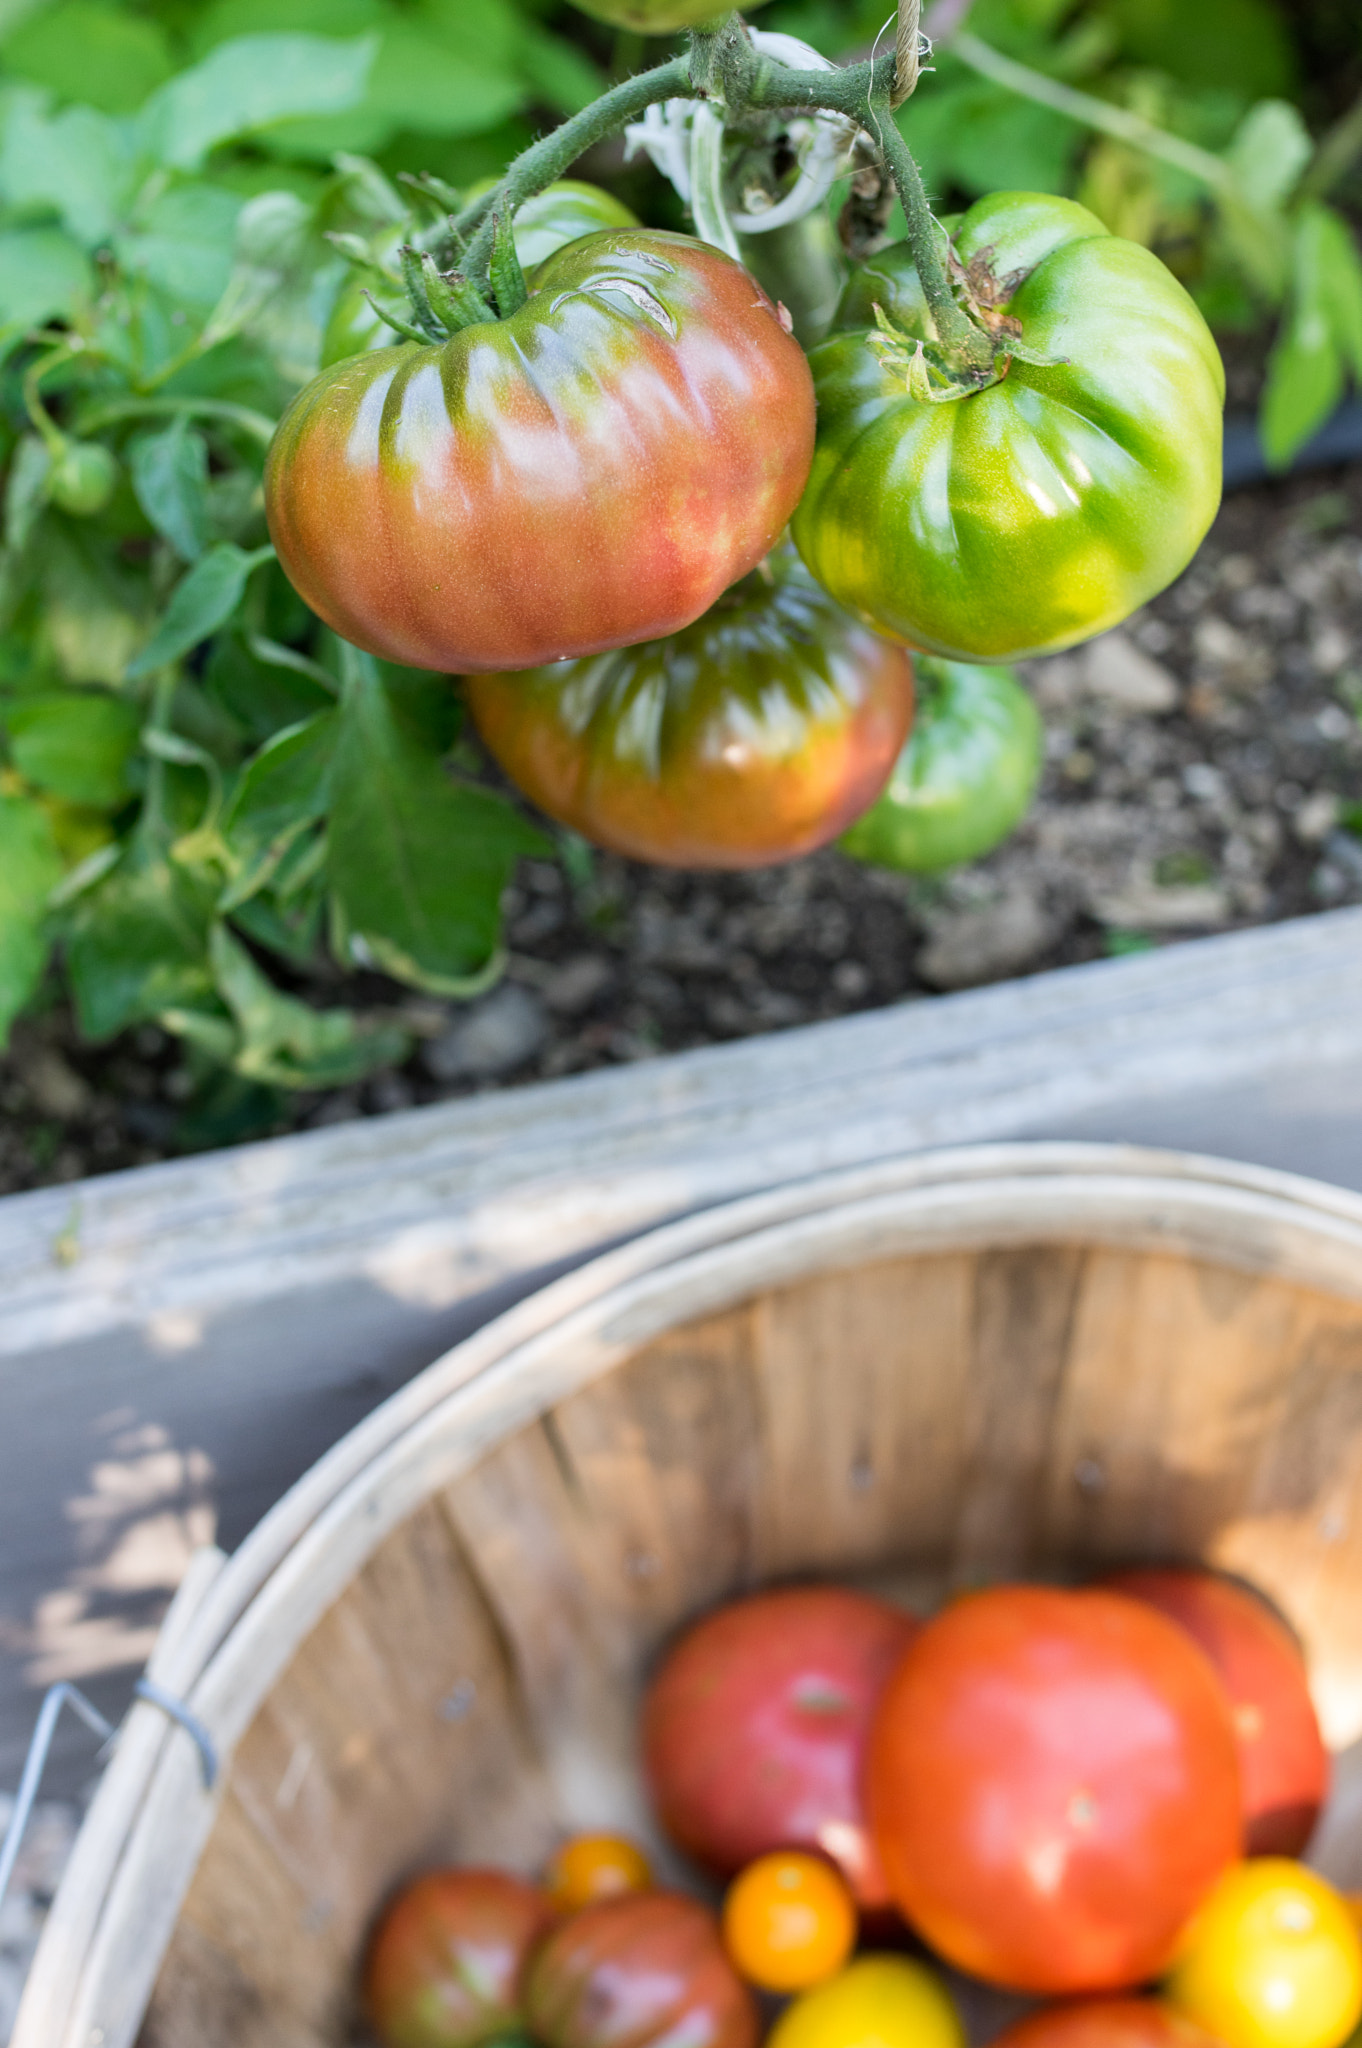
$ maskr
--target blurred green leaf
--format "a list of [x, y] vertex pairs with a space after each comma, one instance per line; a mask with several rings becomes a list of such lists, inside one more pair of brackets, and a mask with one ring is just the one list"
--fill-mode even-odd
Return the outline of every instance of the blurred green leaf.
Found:
[[249, 554], [232, 544], [224, 542], [205, 554], [176, 586], [164, 616], [149, 642], [128, 667], [127, 678], [134, 679], [175, 661], [201, 643], [229, 619], [239, 603], [252, 570], [273, 553], [269, 547]]
[[48, 499], [52, 462], [47, 445], [38, 434], [27, 434], [20, 437], [12, 456], [6, 481], [4, 505], [4, 533], [6, 546], [17, 553], [23, 550]]
[[500, 927], [500, 898], [520, 855], [549, 852], [549, 844], [508, 803], [486, 791], [450, 780], [436, 754], [422, 747], [395, 713], [370, 659], [357, 655], [332, 772], [328, 865], [334, 898], [354, 960], [369, 960], [397, 979], [437, 993], [465, 994], [495, 963]]
[[1167, 73], [1192, 86], [1225, 88], [1249, 100], [1289, 94], [1297, 82], [1295, 61], [1286, 12], [1268, 0], [1101, 0], [1102, 8], [1116, 24], [1127, 54], [1141, 64]]
[[41, 578], [43, 606], [35, 637], [35, 652], [42, 666], [54, 667], [71, 683], [119, 684], [137, 645], [146, 633], [145, 605], [149, 595], [146, 584], [103, 544], [103, 536], [85, 523], [50, 517], [44, 525], [42, 548], [32, 550]]
[[1362, 261], [1353, 232], [1343, 218], [1331, 208], [1313, 205], [1305, 210], [1314, 216], [1314, 231], [1319, 240], [1319, 266], [1323, 282], [1323, 294], [1335, 340], [1355, 379], [1362, 384]]
[[81, 303], [91, 298], [93, 281], [91, 268], [83, 251], [61, 230], [47, 226], [0, 231], [0, 331], [37, 326], [52, 318], [70, 318]]
[[520, 54], [520, 67], [538, 102], [558, 113], [569, 116], [585, 108], [606, 89], [606, 79], [600, 70], [576, 44], [525, 25]]
[[333, 710], [275, 735], [244, 768], [225, 812], [221, 830], [238, 869], [221, 902], [226, 911], [248, 900], [270, 879], [295, 841], [325, 814], [329, 791], [329, 777], [340, 729], [340, 714]]
[[215, 48], [197, 65], [168, 82], [146, 107], [141, 121], [150, 146], [163, 163], [182, 170], [198, 170], [212, 150], [228, 140], [257, 134], [297, 115], [336, 112], [358, 105], [365, 95], [377, 46], [373, 37], [344, 40], [305, 34], [244, 35]]
[[0, 1050], [6, 1044], [10, 1025], [36, 991], [49, 953], [44, 924], [48, 895], [61, 878], [61, 863], [48, 817], [38, 802], [22, 796], [0, 796]]
[[73, 106], [52, 117], [46, 112], [46, 95], [25, 88], [7, 95], [0, 123], [0, 196], [12, 212], [20, 216], [55, 212], [73, 237], [89, 249], [108, 238], [128, 189], [132, 158], [121, 126], [87, 106]]
[[160, 193], [141, 214], [133, 228], [116, 236], [114, 246], [120, 262], [134, 275], [142, 276], [165, 292], [177, 305], [207, 310], [219, 300], [231, 275], [232, 237], [242, 202], [235, 194], [207, 183], [186, 183]]
[[66, 953], [68, 973], [81, 1030], [96, 1041], [180, 1005], [192, 1005], [212, 992], [213, 981], [206, 953], [214, 892], [202, 879], [171, 863], [162, 852], [139, 839], [107, 878], [79, 898], [71, 914]]
[[[1313, 203], [1302, 206], [1295, 222], [1291, 296], [1283, 329], [1271, 352], [1259, 419], [1263, 449], [1272, 468], [1283, 468], [1332, 412], [1342, 393], [1345, 378], [1343, 349], [1333, 321], [1334, 291], [1329, 268], [1340, 258], [1338, 239], [1329, 210]], [[1355, 272], [1358, 260], [1343, 233], [1346, 259]]]
[[179, 415], [163, 430], [134, 438], [129, 451], [129, 465], [136, 497], [152, 526], [165, 538], [185, 562], [197, 561], [208, 541], [208, 450], [203, 436], [192, 428], [184, 415]]
[[36, 12], [6, 39], [3, 54], [6, 68], [18, 76], [51, 89], [60, 99], [81, 102], [109, 113], [130, 113], [172, 74], [173, 65], [167, 33], [160, 23], [119, 5], [99, 4], [99, 0], [61, 0]]
[[1265, 100], [1254, 106], [1239, 127], [1225, 156], [1236, 174], [1249, 206], [1262, 211], [1282, 206], [1290, 196], [1313, 153], [1314, 144], [1298, 110], [1285, 100]]
[[335, 1087], [357, 1079], [377, 1067], [401, 1060], [409, 1049], [408, 1035], [392, 1026], [363, 1028], [348, 1009], [315, 1010], [275, 988], [236, 939], [222, 925], [216, 925], [210, 937], [210, 957], [218, 991], [231, 1012], [239, 1037], [231, 1060], [235, 1071], [249, 1079], [290, 1087]]
[[196, 6], [189, 31], [192, 46], [198, 55], [231, 38], [263, 32], [303, 32], [342, 38], [357, 36], [384, 25], [391, 13], [387, 0], [209, 0], [209, 4]]
[[203, 330], [202, 345], [209, 348], [230, 334], [244, 333], [262, 349], [291, 385], [299, 385], [314, 374], [319, 361], [324, 320], [345, 271], [345, 264], [320, 237], [315, 209], [287, 191], [259, 193], [244, 206], [236, 224], [232, 270], [222, 296]]
[[103, 810], [115, 810], [128, 796], [127, 766], [137, 743], [142, 720], [136, 707], [125, 699], [106, 693], [48, 692], [19, 697], [3, 712], [14, 765], [27, 782], [75, 804]]
[[899, 125], [918, 162], [930, 191], [939, 193], [956, 185], [975, 195], [999, 188], [1057, 192], [1067, 189], [1083, 133], [1075, 123], [948, 64], [943, 57], [940, 89], [915, 95], [898, 114]]

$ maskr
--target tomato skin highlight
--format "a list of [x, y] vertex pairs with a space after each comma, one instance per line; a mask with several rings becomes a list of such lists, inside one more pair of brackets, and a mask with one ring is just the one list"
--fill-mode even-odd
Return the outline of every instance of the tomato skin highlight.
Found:
[[535, 1950], [524, 1979], [524, 2014], [531, 2032], [550, 2048], [757, 2048], [758, 2016], [752, 1996], [733, 1969], [723, 1949], [715, 1917], [700, 1903], [679, 1893], [657, 1891], [624, 1896], [590, 1905], [555, 1927]]
[[1228, 1700], [1210, 1663], [1183, 1632], [1152, 1609], [1116, 1593], [1021, 1586], [976, 1593], [955, 1602], [922, 1628], [887, 1683], [872, 1728], [866, 1774], [868, 1812], [890, 1890], [900, 1910], [945, 1958], [986, 1980], [1020, 1990], [1059, 1993], [1114, 1989], [1146, 1980], [1167, 1963], [1180, 1929], [1242, 1847], [1240, 1786]]
[[841, 839], [842, 850], [863, 861], [909, 872], [932, 873], [981, 857], [1004, 839], [1026, 816], [1039, 778], [1043, 757], [1043, 724], [1030, 697], [1009, 669], [979, 667], [922, 658], [915, 665], [917, 704], [914, 726], [879, 798]]
[[1010, 2025], [997, 2039], [992, 2048], [1220, 2048], [1211, 2035], [1159, 2000], [1147, 1996], [1082, 2000], [1041, 2009]]
[[1163, 1992], [1172, 2005], [1211, 2031], [1228, 2048], [1340, 2048], [1362, 2017], [1362, 1941], [1346, 1901], [1313, 1871], [1285, 1858], [1262, 1856], [1226, 1873], [1184, 1932]]
[[356, 646], [406, 665], [451, 672], [519, 669], [661, 636], [687, 625], [772, 548], [791, 514], [809, 471], [815, 422], [808, 362], [757, 283], [733, 260], [681, 234], [623, 230], [587, 235], [563, 247], [540, 268], [530, 300], [508, 320], [465, 328], [440, 346], [379, 349], [332, 365], [303, 389], [283, 417], [267, 458], [265, 490], [269, 531], [289, 580], [316, 613]]
[[710, 1868], [726, 1876], [769, 1850], [785, 1847], [819, 1849], [837, 1864], [863, 1907], [884, 1906], [889, 1898], [865, 1823], [860, 1786], [867, 1733], [879, 1693], [918, 1625], [912, 1616], [866, 1595], [832, 1585], [777, 1589], [733, 1602], [699, 1621], [676, 1642], [659, 1667], [644, 1702], [642, 1725], [643, 1766], [661, 1821], [677, 1844]]
[[829, 841], [873, 801], [898, 756], [913, 713], [912, 666], [906, 654], [853, 620], [813, 582], [791, 549], [782, 549], [691, 626], [664, 640], [530, 672], [469, 678], [464, 689], [478, 731], [505, 772], [542, 810], [597, 844], [638, 859], [685, 867], [747, 868], [792, 858]]
[[835, 333], [811, 353], [819, 407], [819, 435], [811, 476], [791, 530], [809, 568], [840, 602], [919, 650], [965, 661], [1002, 661], [1059, 650], [1112, 627], [1173, 580], [1192, 557], [1220, 504], [1224, 374], [1215, 342], [1189, 295], [1150, 251], [1113, 235], [1081, 205], [1048, 195], [1004, 192], [982, 199], [965, 214], [954, 243], [963, 265], [989, 260], [1001, 290], [1020, 275], [997, 312], [1019, 322], [1025, 345], [1062, 360], [1043, 366], [1013, 358], [1000, 382], [949, 402], [920, 401], [872, 345], [872, 299], [910, 337], [931, 339], [932, 328], [906, 244], [876, 256], [847, 288]]
[[1109, 1574], [1102, 1583], [1153, 1605], [1189, 1631], [1215, 1665], [1231, 1698], [1243, 1790], [1248, 1855], [1297, 1855], [1305, 1847], [1328, 1792], [1330, 1765], [1308, 1688], [1305, 1664], [1289, 1631], [1263, 1601], [1244, 1588], [1212, 1572], [1184, 1568], [1146, 1569]]
[[400, 1890], [386, 1907], [371, 1938], [364, 1965], [362, 2000], [384, 2048], [472, 2048], [513, 2031], [519, 2023], [521, 1978], [528, 1954], [555, 1918], [553, 1903], [542, 1890], [498, 1870], [460, 1869], [428, 1872]]

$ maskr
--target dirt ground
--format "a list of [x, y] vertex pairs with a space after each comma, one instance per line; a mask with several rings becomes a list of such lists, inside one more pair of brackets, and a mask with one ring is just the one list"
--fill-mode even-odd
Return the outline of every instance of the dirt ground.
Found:
[[509, 971], [499, 986], [471, 1006], [403, 995], [387, 982], [332, 980], [316, 993], [403, 1018], [416, 1035], [412, 1059], [356, 1088], [297, 1097], [188, 1072], [179, 1047], [153, 1026], [103, 1049], [80, 1045], [63, 1006], [21, 1023], [0, 1066], [0, 1192], [50, 1184], [194, 1150], [652, 1056], [1362, 900], [1362, 467], [1233, 494], [1188, 573], [1125, 627], [1073, 654], [1025, 665], [1047, 725], [1047, 764], [1040, 796], [1026, 824], [991, 858], [930, 883], [865, 868], [832, 850], [778, 869], [724, 877], [650, 869], [601, 855], [570, 874], [554, 864], [526, 863], [508, 902]]

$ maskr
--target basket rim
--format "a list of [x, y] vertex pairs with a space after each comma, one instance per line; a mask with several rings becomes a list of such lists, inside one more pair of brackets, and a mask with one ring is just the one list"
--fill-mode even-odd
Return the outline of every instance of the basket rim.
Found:
[[[1362, 1300], [1362, 1196], [1299, 1175], [1181, 1152], [1087, 1142], [1007, 1141], [913, 1153], [821, 1172], [654, 1227], [550, 1282], [441, 1354], [329, 1449], [271, 1509], [207, 1586], [197, 1611], [179, 1622], [176, 1664], [181, 1693], [229, 1757], [296, 1645], [412, 1506], [500, 1439], [661, 1332], [800, 1274], [911, 1252], [968, 1248], [979, 1243], [1116, 1242], [1155, 1250], [1173, 1241], [1204, 1256]], [[142, 1751], [140, 1799], [123, 1786], [121, 1836], [85, 1841], [97, 1814], [93, 1806], [71, 1860], [101, 1856], [108, 1873], [93, 1917], [83, 1955], [63, 1936], [63, 1879], [21, 2004], [11, 2048], [83, 2048], [94, 2037], [115, 2048], [132, 2043], [220, 1797], [203, 1789], [192, 1745], [169, 1727], [149, 1758]]]

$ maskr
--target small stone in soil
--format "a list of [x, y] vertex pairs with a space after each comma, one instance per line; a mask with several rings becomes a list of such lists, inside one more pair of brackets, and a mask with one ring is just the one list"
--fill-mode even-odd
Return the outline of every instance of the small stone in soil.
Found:
[[430, 1077], [441, 1082], [492, 1080], [525, 1064], [539, 1052], [550, 1032], [544, 1003], [533, 991], [507, 981], [468, 1007], [445, 1034], [425, 1046], [420, 1058]]

